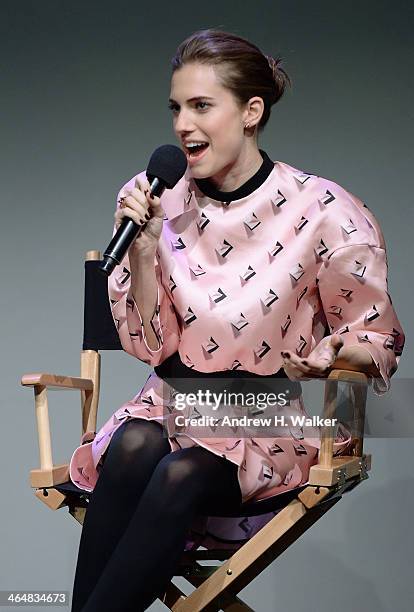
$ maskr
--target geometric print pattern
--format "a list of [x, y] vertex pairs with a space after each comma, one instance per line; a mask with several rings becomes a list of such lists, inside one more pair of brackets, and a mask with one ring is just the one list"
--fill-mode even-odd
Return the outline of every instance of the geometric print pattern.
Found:
[[[381, 394], [389, 388], [389, 376], [396, 370], [404, 343], [404, 335], [388, 294], [386, 250], [382, 232], [372, 213], [358, 198], [330, 180], [298, 170], [282, 162], [275, 162], [274, 168], [264, 183], [248, 196], [232, 202], [220, 202], [203, 195], [187, 172], [173, 190], [164, 192], [161, 200], [165, 213], [164, 225], [155, 260], [158, 282], [158, 301], [151, 323], [159, 342], [159, 350], [153, 351], [147, 345], [141, 318], [129, 289], [127, 256], [109, 279], [112, 312], [119, 327], [120, 336], [126, 351], [150, 365], [157, 365], [177, 350], [185, 364], [201, 372], [241, 369], [262, 375], [274, 373], [282, 366], [281, 350], [290, 350], [305, 358], [326, 333], [341, 333], [345, 345], [361, 345], [371, 354], [381, 376], [373, 381], [374, 392]], [[324, 318], [326, 327], [315, 329], [315, 322]]]
[[[371, 354], [380, 374], [373, 382], [374, 393], [383, 394], [389, 387], [389, 379], [397, 368], [404, 344], [404, 335], [388, 292], [386, 251], [382, 232], [373, 214], [358, 198], [332, 181], [297, 169], [283, 162], [275, 162], [273, 170], [264, 182], [248, 196], [232, 202], [219, 202], [201, 193], [188, 171], [172, 190], [166, 190], [160, 199], [165, 213], [162, 234], [154, 261], [157, 284], [157, 301], [150, 325], [158, 340], [158, 350], [152, 350], [147, 344], [142, 320], [131, 291], [128, 254], [108, 279], [110, 306], [123, 348], [126, 352], [151, 366], [157, 365], [176, 352], [187, 367], [203, 372], [245, 370], [261, 375], [276, 373], [282, 365], [281, 350], [289, 350], [302, 357], [307, 356], [325, 335], [340, 333], [346, 346], [360, 345]], [[237, 463], [243, 499], [260, 498], [306, 483], [310, 466], [317, 461], [318, 438], [297, 430], [282, 438], [199, 438], [197, 434], [180, 436], [169, 433], [171, 450], [198, 444]], [[70, 476], [77, 485], [92, 491], [98, 476], [100, 459], [117, 427], [127, 418], [164, 419], [167, 401], [160, 390], [165, 384], [153, 371], [142, 390], [117, 410], [98, 432], [87, 432], [70, 460]], [[217, 546], [224, 540], [241, 541], [253, 535], [270, 516], [230, 519], [208, 517], [203, 527], [197, 526], [194, 531], [205, 534], [200, 544]], [[335, 442], [336, 453], [340, 454], [350, 441], [344, 432]], [[134, 186], [134, 176], [119, 192], [117, 199]], [[301, 397], [290, 408], [306, 414]], [[186, 547], [192, 547], [190, 534]]]

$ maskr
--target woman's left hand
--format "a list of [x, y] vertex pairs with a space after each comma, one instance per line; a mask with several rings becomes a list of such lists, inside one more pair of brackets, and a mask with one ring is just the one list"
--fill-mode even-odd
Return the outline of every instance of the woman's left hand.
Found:
[[283, 367], [289, 379], [294, 381], [303, 380], [310, 380], [313, 378], [321, 378], [326, 377], [330, 368], [335, 361], [339, 351], [343, 344], [343, 340], [339, 334], [333, 334], [332, 336], [322, 339], [319, 343], [307, 357], [302, 358], [290, 351], [282, 351], [281, 354], [283, 358]]

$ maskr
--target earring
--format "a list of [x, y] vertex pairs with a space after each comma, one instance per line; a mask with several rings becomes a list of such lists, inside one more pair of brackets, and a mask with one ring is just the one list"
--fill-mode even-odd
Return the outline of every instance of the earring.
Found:
[[246, 123], [244, 127], [245, 127], [245, 129], [251, 128], [250, 127], [250, 123]]

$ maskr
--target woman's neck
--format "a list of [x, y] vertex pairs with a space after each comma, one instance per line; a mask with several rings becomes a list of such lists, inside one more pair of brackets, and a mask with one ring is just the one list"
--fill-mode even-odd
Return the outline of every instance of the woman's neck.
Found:
[[250, 177], [234, 190], [230, 191], [224, 191], [216, 188], [209, 178], [203, 179], [193, 179], [200, 192], [211, 199], [223, 202], [230, 202], [244, 198], [250, 195], [263, 184], [274, 169], [274, 163], [264, 151], [260, 149], [259, 153], [261, 157], [261, 163], [259, 167], [254, 173], [249, 172]]
[[245, 157], [238, 161], [237, 165], [223, 168], [219, 173], [207, 179], [216, 190], [226, 192], [234, 191], [247, 182], [251, 177], [255, 175], [263, 163], [263, 159], [257, 147], [252, 154], [246, 154]]

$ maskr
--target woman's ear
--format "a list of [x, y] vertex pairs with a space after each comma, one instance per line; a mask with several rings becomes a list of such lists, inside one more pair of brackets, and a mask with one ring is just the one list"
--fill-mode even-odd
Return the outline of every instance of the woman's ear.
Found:
[[251, 127], [255, 126], [259, 123], [264, 111], [264, 103], [262, 97], [256, 96], [251, 98], [247, 103], [246, 108], [244, 119], [244, 122], [249, 124]]

